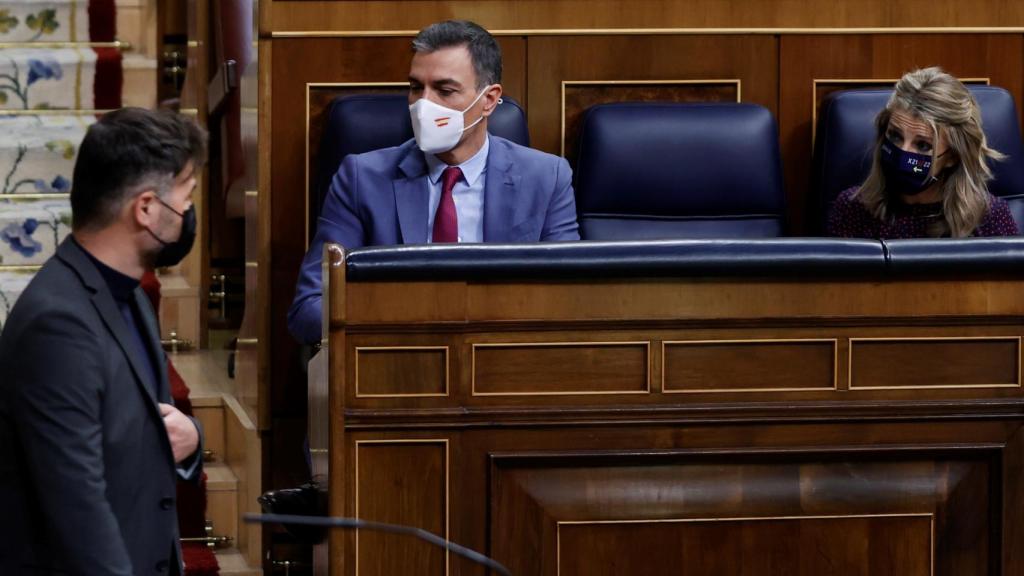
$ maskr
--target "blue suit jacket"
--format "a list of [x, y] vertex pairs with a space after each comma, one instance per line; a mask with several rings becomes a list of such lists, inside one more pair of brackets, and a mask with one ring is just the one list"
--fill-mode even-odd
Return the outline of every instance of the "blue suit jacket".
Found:
[[[429, 190], [426, 177], [428, 170], [424, 156], [412, 139], [399, 146], [346, 157], [334, 177], [319, 218], [317, 232], [302, 263], [294, 301], [288, 315], [289, 331], [300, 341], [310, 343], [321, 340], [321, 264], [323, 244], [336, 243], [350, 249], [364, 246], [427, 243]], [[567, 162], [562, 158], [521, 146], [491, 134], [484, 194], [483, 238], [485, 242], [529, 242], [579, 239], [571, 172]]]

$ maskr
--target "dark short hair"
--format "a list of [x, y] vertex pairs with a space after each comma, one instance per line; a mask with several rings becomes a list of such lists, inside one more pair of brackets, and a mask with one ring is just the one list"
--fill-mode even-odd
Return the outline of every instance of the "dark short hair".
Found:
[[151, 110], [129, 107], [107, 113], [89, 128], [79, 148], [74, 169], [70, 196], [74, 229], [95, 229], [107, 226], [115, 219], [125, 201], [149, 188], [156, 188], [159, 195], [169, 191], [171, 181], [191, 162], [197, 171], [205, 163], [207, 150], [207, 134], [192, 119], [168, 110]]
[[413, 52], [430, 53], [439, 49], [465, 45], [470, 55], [477, 77], [477, 89], [501, 82], [502, 68], [501, 48], [489, 32], [477, 24], [466, 20], [448, 20], [430, 25], [419, 32], [412, 42]]

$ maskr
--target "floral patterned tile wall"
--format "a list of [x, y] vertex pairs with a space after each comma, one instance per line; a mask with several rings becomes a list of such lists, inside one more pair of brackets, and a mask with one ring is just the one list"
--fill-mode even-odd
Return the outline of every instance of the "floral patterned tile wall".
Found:
[[95, 116], [4, 116], [0, 111], [0, 126], [4, 130], [0, 137], [0, 182], [0, 198], [12, 194], [68, 193], [78, 147], [89, 125], [95, 122]]
[[42, 264], [55, 253], [57, 247], [70, 231], [71, 213], [69, 199], [41, 200], [25, 200], [15, 199], [0, 199], [0, 266], [34, 266]]
[[29, 271], [8, 271], [0, 270], [0, 331], [1, 331], [14, 304], [18, 297], [24, 290], [34, 275], [34, 273]]
[[0, 0], [0, 41], [11, 42], [49, 41], [53, 42], [80, 41], [89, 39], [89, 2], [82, 0]]

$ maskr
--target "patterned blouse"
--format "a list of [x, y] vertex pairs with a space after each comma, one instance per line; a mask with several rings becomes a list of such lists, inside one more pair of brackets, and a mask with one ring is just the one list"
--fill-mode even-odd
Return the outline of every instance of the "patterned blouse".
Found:
[[[841, 193], [832, 206], [827, 223], [827, 231], [830, 236], [857, 238], [894, 239], [926, 238], [928, 225], [943, 216], [941, 203], [900, 205], [895, 208], [895, 218], [891, 223], [877, 220], [855, 196], [858, 188], [854, 187]], [[1018, 230], [1007, 203], [1003, 199], [990, 195], [990, 209], [972, 235], [977, 237], [994, 236], [1018, 236]]]

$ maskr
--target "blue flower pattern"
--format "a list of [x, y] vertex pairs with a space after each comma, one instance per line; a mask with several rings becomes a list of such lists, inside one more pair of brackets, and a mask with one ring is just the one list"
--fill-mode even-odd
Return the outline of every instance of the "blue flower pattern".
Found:
[[37, 192], [42, 193], [68, 193], [70, 189], [70, 181], [58, 174], [49, 184], [44, 179], [37, 179], [32, 182]]
[[41, 59], [29, 59], [29, 69], [27, 77], [27, 85], [30, 86], [40, 80], [44, 80], [53, 79], [58, 80], [62, 78], [63, 74], [60, 64], [55, 60], [48, 57], [45, 61]]
[[20, 225], [15, 222], [7, 225], [0, 233], [0, 237], [6, 242], [16, 251], [24, 257], [28, 258], [41, 251], [44, 246], [31, 236], [37, 229], [40, 223], [34, 218], [28, 218]]

